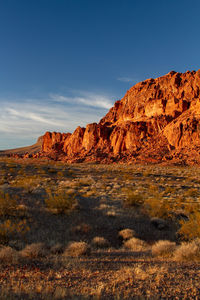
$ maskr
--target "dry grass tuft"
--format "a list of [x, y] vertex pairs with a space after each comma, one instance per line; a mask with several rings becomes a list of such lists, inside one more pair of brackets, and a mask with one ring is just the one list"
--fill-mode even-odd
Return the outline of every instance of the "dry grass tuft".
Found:
[[143, 270], [145, 269], [140, 266], [136, 266], [138, 267], [135, 267], [134, 271], [134, 275], [137, 280], [145, 280], [150, 276], [149, 272], [146, 271], [148, 270]]
[[174, 253], [174, 259], [178, 261], [185, 261], [200, 260], [200, 239], [198, 239], [191, 242], [187, 243], [183, 242], [176, 250]]
[[17, 205], [16, 196], [8, 194], [9, 193], [4, 193], [4, 192], [0, 190], [0, 215], [3, 216], [7, 216], [15, 214], [16, 212]]
[[124, 247], [129, 249], [133, 251], [141, 251], [145, 250], [145, 249], [147, 246], [147, 244], [143, 241], [137, 238], [134, 238], [134, 237], [124, 242]]
[[90, 249], [89, 245], [85, 242], [71, 242], [66, 249], [63, 254], [65, 256], [69, 256], [76, 257], [84, 255], [89, 255], [90, 253]]
[[88, 224], [83, 222], [83, 223], [80, 224], [75, 226], [71, 229], [71, 232], [77, 234], [88, 234], [92, 229], [92, 227]]
[[[179, 231], [179, 235], [180, 234], [185, 238], [188, 240], [192, 240], [195, 238], [200, 238], [200, 212], [198, 211], [196, 211], [189, 215], [189, 220], [185, 221], [186, 220], [180, 220], [181, 227]], [[192, 209], [194, 209], [194, 204], [192, 204]]]
[[150, 266], [146, 268], [142, 266], [139, 265], [135, 267], [134, 271], [135, 279], [140, 280], [154, 279], [154, 280], [158, 285], [160, 282], [163, 278], [168, 272], [168, 268], [165, 266]]
[[59, 254], [63, 253], [64, 249], [64, 247], [61, 243], [57, 243], [57, 244], [52, 245], [50, 250], [51, 254]]
[[46, 205], [51, 212], [55, 214], [61, 214], [66, 213], [66, 214], [70, 212], [78, 207], [78, 204], [76, 199], [76, 195], [75, 193], [71, 194], [72, 193], [67, 193], [64, 191], [59, 191], [56, 193], [51, 192], [53, 191], [48, 191], [48, 195], [46, 199], [45, 200]]
[[123, 238], [125, 240], [127, 240], [133, 238], [135, 234], [135, 231], [131, 229], [127, 228], [128, 229], [124, 229], [119, 232], [119, 236]]
[[123, 202], [125, 207], [138, 207], [142, 206], [144, 202], [143, 195], [139, 194], [135, 192], [130, 189], [126, 189], [126, 197]]
[[42, 243], [34, 243], [29, 245], [28, 245], [20, 252], [23, 257], [30, 258], [34, 258], [45, 257], [47, 254], [47, 250], [44, 244]]
[[110, 210], [106, 212], [106, 215], [109, 217], [113, 218], [117, 217], [117, 215], [116, 211], [112, 210]]
[[5, 264], [14, 264], [19, 262], [20, 258], [20, 257], [19, 253], [15, 250], [8, 246], [7, 247], [5, 246], [6, 247], [1, 247], [0, 250], [0, 263]]
[[166, 273], [168, 273], [168, 268], [163, 266], [162, 267], [158, 266], [150, 266], [146, 267], [139, 264], [135, 266], [135, 268], [126, 267], [122, 267], [121, 269], [116, 272], [112, 279], [112, 284], [114, 283], [115, 285], [120, 284], [125, 284], [126, 282], [130, 282], [134, 283], [136, 281], [134, 280], [139, 280], [144, 281], [150, 279], [154, 279], [157, 283], [161, 281]]
[[95, 236], [97, 237], [94, 237], [92, 241], [92, 245], [96, 248], [105, 248], [109, 247], [109, 243], [108, 240], [103, 237]]
[[177, 243], [166, 240], [161, 240], [157, 242], [152, 246], [152, 252], [153, 256], [159, 256], [168, 257], [172, 256], [176, 248], [176, 244]]

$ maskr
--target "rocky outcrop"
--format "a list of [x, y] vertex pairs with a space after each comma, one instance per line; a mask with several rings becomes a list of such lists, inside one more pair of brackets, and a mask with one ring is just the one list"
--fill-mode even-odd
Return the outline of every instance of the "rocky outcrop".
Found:
[[164, 76], [154, 79], [149, 79], [137, 84], [130, 89], [121, 100], [117, 101], [107, 114], [97, 123], [88, 124], [85, 128], [78, 127], [73, 134], [67, 133], [54, 133], [47, 132], [43, 137], [43, 155], [49, 155], [56, 152], [63, 158], [68, 161], [84, 161], [95, 160], [99, 161], [138, 160], [157, 161], [179, 159], [189, 161], [193, 159], [195, 153], [195, 160], [200, 161], [199, 153], [200, 141], [200, 70], [183, 73], [178, 73], [173, 71]]

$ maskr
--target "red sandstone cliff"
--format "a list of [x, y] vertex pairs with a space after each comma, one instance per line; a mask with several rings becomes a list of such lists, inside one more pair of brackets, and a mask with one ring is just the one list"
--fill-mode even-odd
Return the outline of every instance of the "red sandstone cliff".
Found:
[[83, 161], [96, 160], [103, 161], [136, 160], [157, 161], [177, 159], [188, 161], [200, 162], [200, 70], [191, 72], [181, 73], [171, 72], [164, 76], [154, 79], [149, 79], [139, 83], [132, 87], [120, 101], [117, 101], [107, 114], [97, 123], [88, 124], [85, 128], [78, 127], [73, 134], [67, 133], [54, 133], [47, 132], [43, 137], [43, 155], [59, 156], [68, 161]]

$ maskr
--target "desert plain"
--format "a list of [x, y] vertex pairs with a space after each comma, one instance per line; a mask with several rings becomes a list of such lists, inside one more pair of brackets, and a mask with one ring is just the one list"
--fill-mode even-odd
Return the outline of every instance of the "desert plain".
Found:
[[0, 299], [199, 299], [200, 259], [199, 223], [200, 171], [199, 166], [189, 166], [158, 164], [101, 164], [93, 163], [71, 164], [45, 159], [16, 159], [1, 156], [0, 163], [0, 240]]

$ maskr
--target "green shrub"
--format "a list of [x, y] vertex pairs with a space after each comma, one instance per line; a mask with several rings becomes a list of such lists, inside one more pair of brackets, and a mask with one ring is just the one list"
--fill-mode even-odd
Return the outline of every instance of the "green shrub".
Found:
[[50, 191], [49, 193], [48, 191], [48, 196], [45, 200], [45, 202], [47, 206], [52, 212], [60, 214], [61, 213], [67, 213], [76, 208], [77, 206], [77, 202], [75, 193], [67, 193], [63, 191], [60, 191], [56, 193]]

